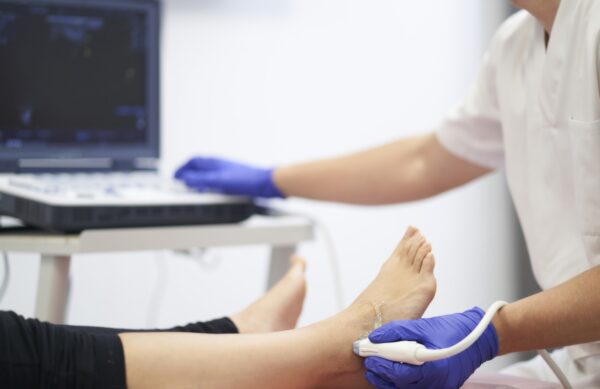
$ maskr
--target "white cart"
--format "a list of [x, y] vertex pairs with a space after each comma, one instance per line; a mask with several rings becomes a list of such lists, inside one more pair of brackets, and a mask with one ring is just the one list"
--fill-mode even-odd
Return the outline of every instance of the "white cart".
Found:
[[220, 246], [265, 245], [272, 246], [267, 288], [271, 286], [287, 271], [290, 256], [295, 252], [298, 243], [313, 239], [314, 233], [313, 225], [308, 219], [297, 216], [260, 216], [256, 215], [241, 224], [159, 227], [95, 230], [87, 230], [75, 235], [63, 235], [44, 232], [4, 232], [0, 234], [0, 250], [10, 252], [19, 252], [40, 253], [41, 259], [35, 309], [35, 315], [38, 319], [58, 324], [64, 324], [69, 292], [69, 273], [71, 257], [77, 254], [156, 250], [180, 250]]

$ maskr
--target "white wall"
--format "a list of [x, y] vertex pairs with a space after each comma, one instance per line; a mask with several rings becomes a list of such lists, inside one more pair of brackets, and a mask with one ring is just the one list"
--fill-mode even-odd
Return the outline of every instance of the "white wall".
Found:
[[[465, 94], [487, 43], [504, 10], [505, 0], [404, 1], [390, 0], [166, 0], [163, 41], [163, 132], [164, 172], [168, 172], [193, 154], [214, 154], [266, 165], [277, 165], [355, 150], [407, 135], [431, 130], [442, 118], [445, 112]], [[318, 216], [330, 229], [341, 258], [341, 275], [347, 304], [374, 276], [409, 223], [420, 227], [432, 242], [438, 261], [439, 292], [427, 315], [450, 313], [477, 305], [486, 306], [496, 299], [515, 299], [517, 291], [513, 281], [517, 267], [517, 237], [514, 218], [502, 176], [496, 174], [453, 192], [420, 203], [377, 208], [363, 208], [293, 200], [276, 205]], [[209, 266], [171, 253], [146, 253], [76, 257], [72, 268], [73, 286], [68, 322], [129, 327], [164, 326], [231, 313], [260, 295], [266, 278], [267, 248], [215, 249], [206, 254]], [[301, 323], [314, 322], [335, 312], [331, 271], [321, 239], [300, 248], [309, 260], [309, 292]], [[1, 307], [31, 316], [38, 265], [35, 256], [13, 254], [13, 280]]]

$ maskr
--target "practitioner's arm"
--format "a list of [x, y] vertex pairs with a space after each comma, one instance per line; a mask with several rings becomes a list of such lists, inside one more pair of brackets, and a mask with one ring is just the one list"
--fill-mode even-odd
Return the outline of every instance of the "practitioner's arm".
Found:
[[185, 182], [188, 186], [201, 190], [211, 190], [231, 194], [255, 197], [301, 197], [320, 200], [362, 204], [385, 204], [411, 201], [429, 197], [459, 186], [488, 172], [490, 170], [462, 159], [450, 153], [439, 142], [434, 133], [400, 140], [372, 149], [341, 157], [270, 169], [257, 167], [222, 159], [198, 157], [190, 160], [176, 171], [175, 177]]
[[499, 340], [499, 354], [505, 354], [513, 352], [553, 348], [596, 341], [600, 341], [600, 265], [554, 288], [539, 293], [508, 305], [501, 309], [494, 319], [493, 324], [496, 329]]
[[404, 202], [427, 198], [459, 186], [481, 176], [490, 170], [455, 156], [445, 149], [439, 142], [434, 133], [400, 140], [376, 148], [337, 158], [279, 168], [274, 171], [274, 182], [287, 195], [322, 200], [361, 204], [386, 204]]
[[[460, 387], [465, 381], [482, 363], [499, 355], [513, 352], [546, 349], [591, 342], [600, 340], [600, 293], [598, 293], [600, 282], [600, 265], [556, 287], [505, 306], [497, 314], [482, 336], [467, 350], [447, 359], [426, 363], [421, 366], [395, 363], [375, 358], [367, 358], [365, 363], [368, 370], [367, 379], [378, 388], [400, 387], [415, 383], [423, 387], [449, 388]], [[402, 321], [391, 323], [376, 330], [370, 335], [370, 339], [375, 343], [393, 342], [403, 340], [414, 340], [430, 348], [446, 348], [457, 343], [469, 334], [483, 317], [484, 312], [477, 307], [467, 312], [413, 321]]]

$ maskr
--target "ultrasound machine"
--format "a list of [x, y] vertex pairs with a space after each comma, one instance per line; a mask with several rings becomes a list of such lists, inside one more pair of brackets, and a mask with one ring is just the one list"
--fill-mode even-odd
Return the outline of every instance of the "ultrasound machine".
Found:
[[177, 182], [161, 178], [156, 171], [159, 160], [159, 38], [160, 5], [157, 0], [0, 0], [0, 214], [20, 219], [26, 225], [62, 232], [75, 232], [92, 228], [178, 225], [237, 222], [248, 218], [256, 210], [252, 200], [213, 193], [198, 193]]

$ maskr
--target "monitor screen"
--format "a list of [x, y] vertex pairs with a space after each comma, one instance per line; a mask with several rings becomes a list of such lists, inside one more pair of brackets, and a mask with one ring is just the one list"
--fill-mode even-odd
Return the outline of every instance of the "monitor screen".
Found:
[[[97, 1], [80, 0], [76, 1], [0, 1], [0, 151], [51, 153], [60, 158], [62, 152], [71, 155], [85, 155], [89, 153], [108, 156], [113, 151], [157, 149], [158, 133], [158, 55], [158, 31], [157, 3], [153, 1], [123, 0], [103, 0]], [[142, 152], [138, 156], [151, 156]]]

